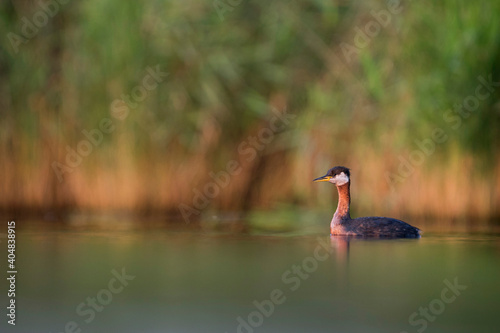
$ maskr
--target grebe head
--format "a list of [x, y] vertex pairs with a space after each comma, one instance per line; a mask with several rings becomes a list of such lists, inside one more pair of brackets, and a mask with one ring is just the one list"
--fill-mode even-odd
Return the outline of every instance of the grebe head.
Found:
[[320, 177], [313, 180], [315, 182], [327, 181], [337, 186], [341, 186], [349, 182], [350, 180], [350, 172], [348, 168], [341, 166], [337, 166], [330, 169], [325, 176]]

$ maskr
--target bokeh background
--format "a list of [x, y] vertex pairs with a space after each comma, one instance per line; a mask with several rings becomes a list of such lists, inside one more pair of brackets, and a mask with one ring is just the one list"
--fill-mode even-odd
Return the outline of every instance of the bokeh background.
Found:
[[[500, 1], [445, 1], [433, 2], [411, 1], [129, 1], [103, 0], [38, 2], [25, 0], [0, 2], [0, 34], [3, 39], [0, 51], [0, 209], [10, 215], [33, 214], [64, 216], [77, 212], [159, 214], [182, 220], [182, 208], [191, 207], [190, 218], [197, 219], [213, 212], [244, 212], [254, 210], [333, 210], [335, 197], [333, 185], [311, 183], [335, 164], [351, 167], [354, 216], [376, 214], [488, 221], [500, 215], [500, 73]], [[289, 114], [289, 123], [269, 132], [277, 114]], [[228, 181], [221, 174], [232, 160], [240, 168]], [[221, 175], [216, 189], [214, 176]], [[209, 200], [199, 199], [211, 192]]]

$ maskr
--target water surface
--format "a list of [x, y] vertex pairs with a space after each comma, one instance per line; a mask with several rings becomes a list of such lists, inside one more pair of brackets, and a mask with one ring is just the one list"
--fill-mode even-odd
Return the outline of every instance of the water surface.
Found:
[[[419, 240], [373, 240], [332, 238], [320, 232], [267, 234], [224, 232], [203, 232], [195, 228], [185, 229], [162, 227], [101, 230], [94, 228], [50, 227], [21, 227], [17, 239], [18, 271], [17, 292], [18, 314], [16, 328], [7, 331], [28, 332], [64, 332], [65, 328], [87, 332], [492, 332], [496, 330], [500, 305], [500, 237], [493, 233], [463, 233], [457, 234], [427, 233]], [[4, 320], [0, 327], [8, 327]]]

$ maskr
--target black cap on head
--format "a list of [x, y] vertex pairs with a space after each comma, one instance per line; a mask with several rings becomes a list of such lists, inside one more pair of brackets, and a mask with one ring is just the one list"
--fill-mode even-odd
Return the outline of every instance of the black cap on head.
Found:
[[[338, 184], [342, 185], [346, 182], [349, 182], [350, 174], [350, 172], [348, 168], [341, 166], [338, 166], [334, 167], [329, 170], [328, 171], [326, 175], [315, 179], [312, 181], [317, 182], [328, 181], [338, 185]], [[347, 179], [343, 178], [340, 182], [332, 181], [330, 180], [334, 179], [337, 175], [341, 174], [344, 173], [347, 177]]]
[[327, 171], [329, 172], [325, 175], [333, 177], [343, 172], [344, 173], [349, 177], [350, 177], [350, 170], [347, 168], [343, 166], [336, 166]]

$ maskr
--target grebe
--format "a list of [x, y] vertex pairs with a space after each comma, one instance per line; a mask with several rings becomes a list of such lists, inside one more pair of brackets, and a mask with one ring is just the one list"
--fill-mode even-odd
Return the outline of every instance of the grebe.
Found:
[[325, 176], [320, 177], [313, 180], [315, 182], [327, 181], [337, 186], [339, 198], [338, 205], [331, 222], [330, 230], [332, 235], [347, 235], [369, 237], [400, 238], [420, 238], [420, 230], [402, 221], [396, 219], [383, 217], [366, 217], [351, 219], [350, 214], [350, 172], [348, 168], [341, 166], [337, 166], [330, 169]]

